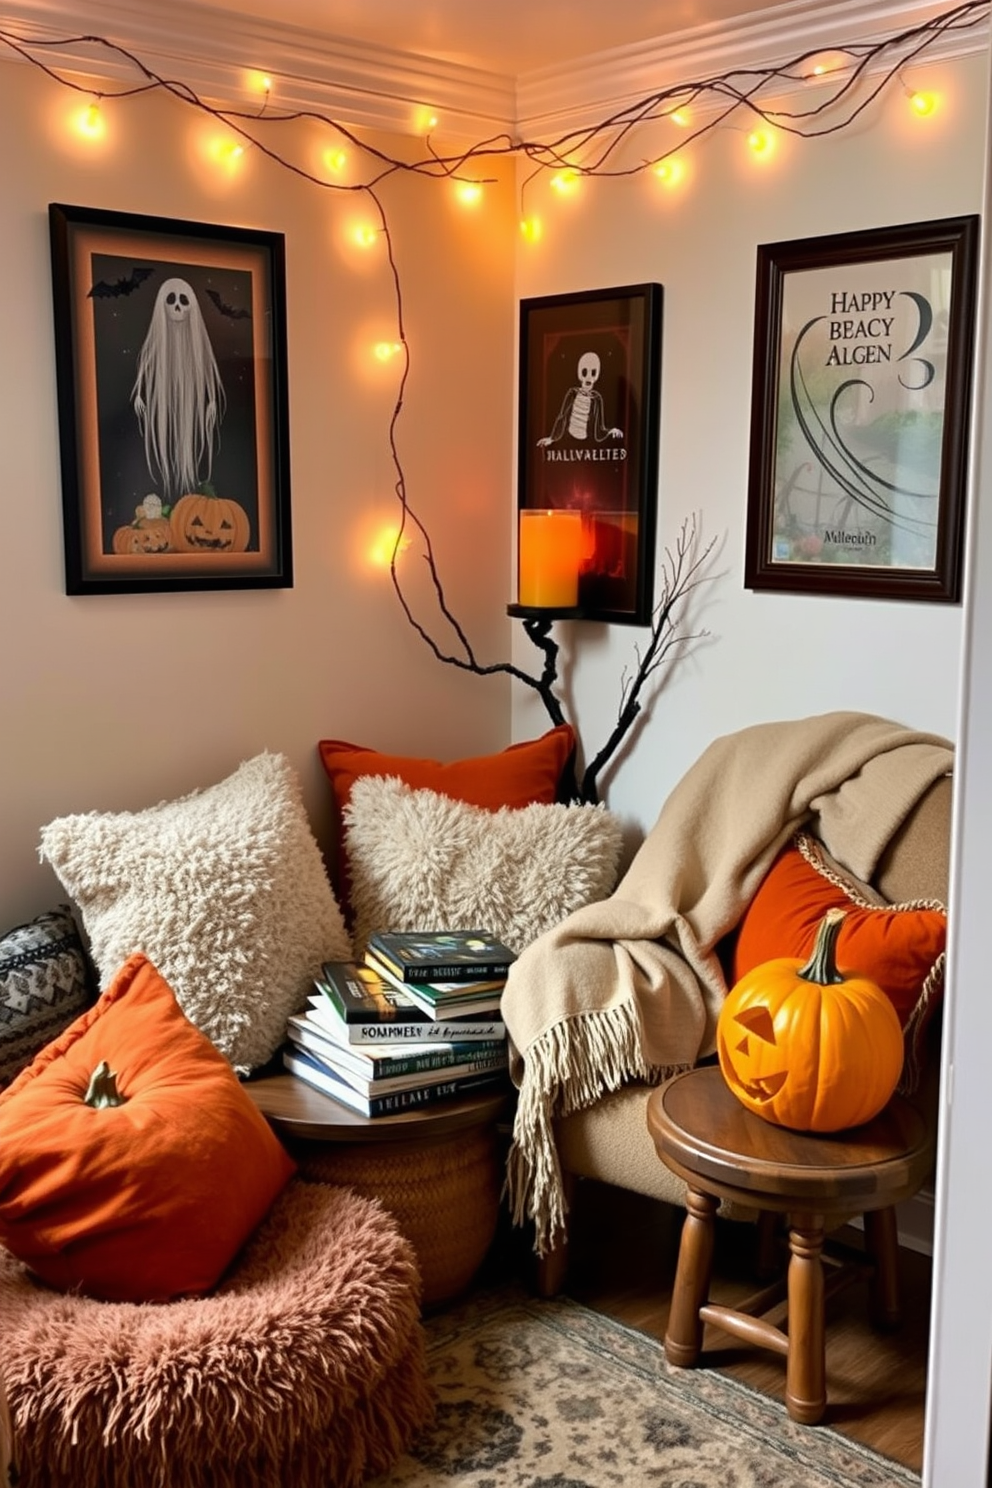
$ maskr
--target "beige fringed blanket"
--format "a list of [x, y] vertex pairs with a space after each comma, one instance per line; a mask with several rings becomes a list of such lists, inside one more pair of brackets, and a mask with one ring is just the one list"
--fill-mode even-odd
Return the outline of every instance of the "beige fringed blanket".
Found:
[[514, 964], [503, 995], [503, 1010], [511, 1040], [511, 1072], [520, 1092], [506, 1179], [515, 1223], [534, 1220], [536, 1248], [542, 1254], [564, 1223], [561, 1178], [553, 1138], [553, 1118], [584, 1107], [632, 1079], [657, 1081], [713, 1052], [716, 1018], [727, 988], [714, 947], [737, 923], [780, 848], [802, 823], [816, 817], [818, 832], [831, 854], [861, 879], [869, 880], [890, 838], [929, 785], [953, 768], [953, 748], [947, 740], [863, 713], [835, 712], [798, 721], [758, 725], [716, 740], [676, 786], [613, 896], [578, 910], [528, 947]]

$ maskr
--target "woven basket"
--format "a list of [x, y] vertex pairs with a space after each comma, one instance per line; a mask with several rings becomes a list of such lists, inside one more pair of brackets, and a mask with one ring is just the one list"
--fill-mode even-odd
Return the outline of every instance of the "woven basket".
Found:
[[421, 1269], [424, 1307], [436, 1306], [465, 1290], [478, 1270], [495, 1235], [499, 1210], [500, 1180], [496, 1135], [491, 1126], [460, 1130], [428, 1141], [352, 1144], [320, 1143], [297, 1140], [289, 1145], [303, 1178], [347, 1186], [367, 1197], [377, 1198], [394, 1216], [402, 1233], [412, 1244]]

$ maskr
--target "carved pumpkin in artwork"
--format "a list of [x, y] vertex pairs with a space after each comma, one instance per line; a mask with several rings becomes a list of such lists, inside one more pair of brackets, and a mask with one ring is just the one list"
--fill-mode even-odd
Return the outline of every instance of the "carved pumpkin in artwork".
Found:
[[177, 551], [186, 552], [216, 553], [221, 552], [241, 553], [247, 550], [251, 534], [249, 518], [243, 507], [232, 499], [216, 495], [206, 489], [197, 493], [188, 493], [181, 496], [172, 509], [171, 522], [173, 544]]
[[151, 518], [138, 515], [133, 523], [119, 528], [113, 533], [112, 545], [114, 554], [142, 554], [159, 553], [171, 551], [173, 544], [172, 529], [168, 518], [160, 516]]
[[720, 1067], [730, 1089], [746, 1108], [772, 1123], [800, 1131], [828, 1133], [860, 1125], [878, 1114], [892, 1096], [902, 1071], [904, 1048], [902, 1029], [892, 1002], [874, 982], [853, 972], [838, 971], [834, 949], [844, 911], [832, 908], [820, 922], [812, 955], [806, 963], [792, 957], [765, 962], [744, 975], [726, 997], [717, 1022], [717, 1045]]

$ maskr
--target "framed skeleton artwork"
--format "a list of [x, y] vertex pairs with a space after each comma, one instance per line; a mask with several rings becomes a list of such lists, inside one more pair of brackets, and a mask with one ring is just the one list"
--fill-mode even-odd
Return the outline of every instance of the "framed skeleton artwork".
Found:
[[282, 234], [54, 204], [49, 206], [59, 418], [66, 592], [72, 594], [292, 586], [285, 313], [285, 254]]
[[521, 303], [518, 447], [518, 602], [510, 607], [510, 614], [554, 616], [646, 625], [652, 618], [655, 557], [662, 311], [662, 286], [646, 284], [524, 299]]

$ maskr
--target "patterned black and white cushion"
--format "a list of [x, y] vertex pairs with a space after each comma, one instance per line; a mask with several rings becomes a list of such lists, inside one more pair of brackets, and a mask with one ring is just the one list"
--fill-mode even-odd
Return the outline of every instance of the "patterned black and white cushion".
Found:
[[62, 1032], [95, 998], [95, 987], [77, 925], [68, 906], [64, 904], [6, 932], [0, 939], [0, 1087], [5, 1086], [43, 1047]]

